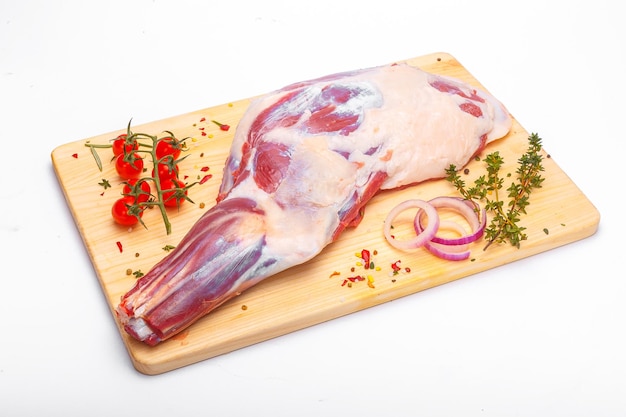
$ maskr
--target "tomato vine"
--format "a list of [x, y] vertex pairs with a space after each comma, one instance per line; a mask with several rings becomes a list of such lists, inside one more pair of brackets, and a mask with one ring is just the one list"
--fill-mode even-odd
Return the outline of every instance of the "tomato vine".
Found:
[[[124, 180], [123, 185], [122, 196], [113, 205], [111, 212], [116, 223], [125, 226], [131, 226], [139, 223], [147, 228], [142, 218], [146, 208], [158, 208], [168, 236], [171, 232], [171, 223], [168, 216], [167, 208], [179, 208], [186, 201], [194, 203], [188, 195], [188, 190], [199, 182], [188, 184], [184, 183], [179, 177], [179, 165], [187, 156], [179, 157], [186, 148], [185, 140], [189, 138], [179, 139], [170, 131], [164, 131], [160, 136], [143, 133], [136, 133], [131, 131], [131, 123], [129, 122], [125, 133], [118, 136], [108, 144], [93, 144], [88, 142], [84, 145], [89, 147], [98, 167], [102, 172], [102, 162], [96, 150], [103, 148], [111, 148], [117, 174]], [[147, 164], [152, 166], [151, 171], [144, 165], [149, 158]], [[144, 175], [147, 171], [151, 172], [149, 176]]]

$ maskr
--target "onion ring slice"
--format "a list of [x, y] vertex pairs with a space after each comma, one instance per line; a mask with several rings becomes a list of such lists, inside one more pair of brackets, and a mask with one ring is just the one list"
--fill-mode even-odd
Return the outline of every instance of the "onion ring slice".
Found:
[[[461, 198], [453, 197], [437, 197], [428, 201], [434, 208], [444, 208], [454, 210], [465, 218], [471, 229], [471, 233], [459, 232], [460, 237], [456, 238], [448, 238], [440, 237], [435, 234], [430, 241], [437, 243], [445, 245], [462, 245], [476, 241], [483, 235], [486, 224], [486, 211], [483, 207], [479, 216], [476, 212], [473, 205], [470, 201]], [[423, 222], [424, 212], [420, 210], [415, 217], [414, 225], [416, 232], [424, 229]]]
[[[465, 260], [470, 257], [469, 244], [465, 243], [466, 244], [447, 245], [442, 243], [438, 243], [433, 240], [427, 242], [424, 246], [429, 252], [438, 257], [446, 260], [455, 261]], [[446, 229], [453, 230], [462, 236], [466, 233], [466, 229], [456, 222], [447, 220], [441, 220], [440, 222], [439, 229]]]
[[[418, 248], [423, 246], [433, 238], [439, 227], [440, 221], [436, 208], [428, 202], [418, 199], [414, 199], [404, 201], [393, 208], [388, 214], [384, 222], [384, 226], [383, 230], [385, 237], [390, 244], [397, 249], [405, 251]], [[402, 212], [411, 208], [417, 208], [428, 217], [428, 225], [424, 228], [420, 228], [421, 232], [414, 238], [407, 240], [397, 240], [391, 233], [392, 222]]]

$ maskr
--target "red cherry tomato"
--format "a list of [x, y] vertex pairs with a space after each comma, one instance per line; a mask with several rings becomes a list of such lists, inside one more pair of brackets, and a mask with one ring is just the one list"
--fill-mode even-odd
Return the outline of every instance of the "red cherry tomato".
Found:
[[185, 201], [185, 196], [187, 195], [187, 191], [188, 190], [184, 189], [185, 185], [181, 180], [177, 179], [167, 179], [161, 182], [161, 188], [163, 191], [163, 202], [166, 207], [176, 207], [180, 205]]
[[126, 143], [127, 138], [127, 134], [120, 134], [113, 142], [112, 147], [113, 155], [117, 156], [124, 153], [124, 148], [126, 149], [126, 153], [131, 153], [139, 148], [139, 142], [135, 141], [131, 143]]
[[[167, 164], [163, 163], [159, 163], [158, 166], [158, 175], [160, 179], [160, 180], [173, 179], [178, 177], [178, 165], [174, 165], [174, 169], [170, 170], [170, 166]], [[152, 170], [152, 177], [154, 177], [154, 170]]]
[[133, 179], [125, 183], [122, 192], [125, 196], [133, 197], [136, 198], [135, 203], [142, 203], [147, 202], [150, 198], [151, 194], [151, 190], [150, 185], [147, 181], [142, 180], [139, 184], [137, 179]]
[[170, 155], [176, 160], [180, 155], [182, 147], [181, 146], [181, 142], [175, 138], [171, 137], [165, 137], [158, 140], [156, 147], [156, 155], [159, 160], [166, 156]]
[[[117, 223], [123, 226], [132, 226], [140, 222], [137, 216], [142, 217], [143, 213], [142, 209], [136, 206], [133, 206], [133, 197], [123, 197], [117, 200], [116, 200], [111, 209], [113, 219]], [[137, 213], [136, 217], [133, 213]]]
[[119, 176], [127, 180], [133, 179], [137, 179], [142, 175], [144, 165], [143, 160], [139, 154], [135, 153], [130, 156], [130, 161], [125, 160], [125, 155], [123, 154], [118, 155], [116, 162], [116, 170]]

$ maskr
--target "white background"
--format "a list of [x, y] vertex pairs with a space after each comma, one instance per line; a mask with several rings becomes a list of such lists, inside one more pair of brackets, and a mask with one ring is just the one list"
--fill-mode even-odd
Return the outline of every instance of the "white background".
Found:
[[[626, 416], [626, 285], [624, 267], [624, 195], [626, 34], [621, 4], [612, 0], [580, 1], [338, 1], [293, 2], [285, 1], [0, 1], [0, 277], [0, 416], [262, 415], [273, 416]], [[339, 71], [376, 65], [440, 51], [451, 53], [506, 106], [528, 131], [540, 133], [545, 148], [599, 210], [602, 217], [598, 232], [588, 239], [443, 286], [162, 375], [145, 377], [132, 367], [54, 173], [49, 153], [59, 145], [123, 128], [131, 117], [136, 125], [267, 92], [286, 84]]]

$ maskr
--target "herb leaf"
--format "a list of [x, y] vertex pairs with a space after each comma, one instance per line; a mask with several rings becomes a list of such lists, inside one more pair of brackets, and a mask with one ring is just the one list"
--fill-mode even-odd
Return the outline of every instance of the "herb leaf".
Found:
[[98, 185], [102, 186], [105, 190], [109, 188], [111, 188], [111, 186], [110, 182], [106, 179], [103, 178], [101, 182], [98, 183]]
[[518, 159], [518, 166], [514, 180], [506, 190], [507, 203], [500, 197], [505, 179], [500, 176], [500, 169], [504, 162], [498, 151], [488, 154], [483, 160], [486, 165], [486, 174], [476, 179], [471, 187], [467, 188], [465, 183], [460, 177], [454, 165], [450, 165], [446, 170], [446, 180], [453, 184], [460, 193], [462, 197], [475, 203], [482, 201], [487, 212], [491, 214], [492, 218], [485, 230], [486, 250], [491, 244], [508, 242], [513, 246], [519, 248], [522, 241], [527, 240], [526, 228], [519, 225], [522, 215], [527, 213], [526, 208], [530, 204], [529, 197], [533, 189], [541, 188], [544, 179], [540, 173], [545, 170], [542, 164], [543, 157], [540, 152], [542, 148], [542, 139], [534, 132], [528, 139], [529, 145], [526, 152]]

